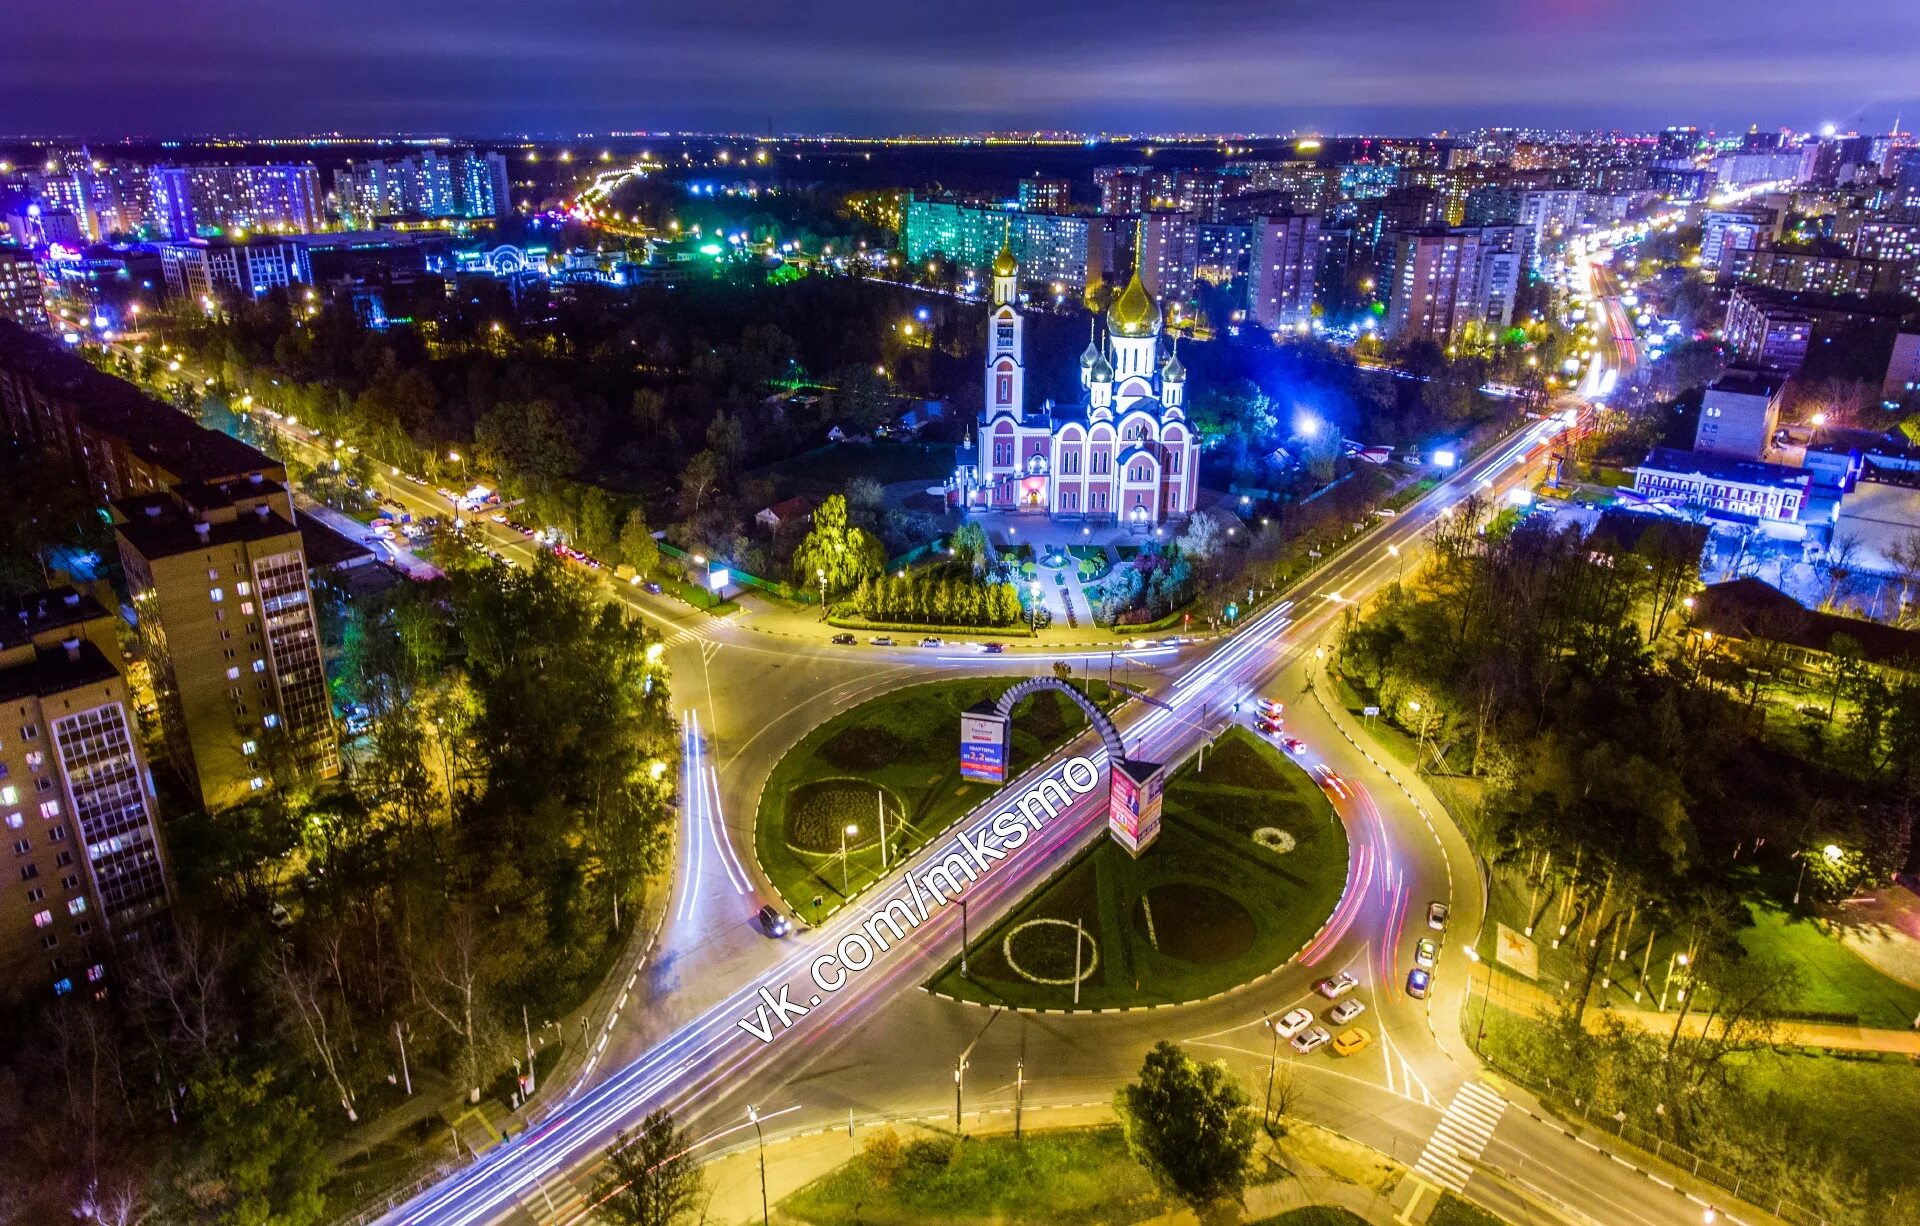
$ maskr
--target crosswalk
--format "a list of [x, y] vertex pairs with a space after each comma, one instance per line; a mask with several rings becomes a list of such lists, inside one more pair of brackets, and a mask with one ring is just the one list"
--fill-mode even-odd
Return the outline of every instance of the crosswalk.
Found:
[[572, 1181], [556, 1173], [547, 1176], [521, 1194], [520, 1203], [523, 1210], [541, 1226], [582, 1226], [591, 1221], [593, 1208], [588, 1199]]
[[1507, 1106], [1506, 1100], [1477, 1082], [1469, 1081], [1461, 1086], [1447, 1107], [1414, 1169], [1430, 1180], [1456, 1193], [1461, 1192], [1473, 1172], [1475, 1163], [1488, 1143]]

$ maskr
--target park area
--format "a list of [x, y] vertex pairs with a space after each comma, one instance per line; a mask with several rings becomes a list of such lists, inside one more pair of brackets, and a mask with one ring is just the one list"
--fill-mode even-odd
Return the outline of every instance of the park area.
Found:
[[[813, 924], [883, 875], [880, 832], [884, 813], [887, 862], [890, 866], [940, 835], [954, 821], [993, 794], [995, 786], [961, 779], [957, 754], [961, 713], [973, 704], [997, 698], [1021, 677], [1000, 677], [936, 682], [903, 688], [847, 710], [811, 730], [777, 764], [762, 793], [754, 834], [760, 864], [796, 917]], [[1087, 728], [1087, 718], [1066, 694], [1044, 689], [1021, 702], [1013, 711], [1010, 780]], [[1107, 705], [1106, 683], [1091, 679], [1077, 683], [1100, 705]]]
[[1083, 852], [1010, 915], [972, 943], [965, 975], [956, 959], [930, 985], [938, 993], [982, 1003], [1037, 1008], [1076, 1008], [1074, 981], [1079, 974], [1079, 1007], [1090, 1009], [1173, 1003], [1203, 998], [1254, 980], [1288, 961], [1322, 925], [1340, 896], [1348, 867], [1348, 840], [1328, 801], [1305, 772], [1249, 731], [1236, 727], [1224, 734], [1205, 757], [1183, 764], [1167, 783], [1160, 838], [1137, 860], [1105, 838]]

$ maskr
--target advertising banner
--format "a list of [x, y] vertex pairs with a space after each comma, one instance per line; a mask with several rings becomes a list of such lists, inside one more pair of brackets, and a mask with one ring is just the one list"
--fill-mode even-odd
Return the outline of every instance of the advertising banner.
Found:
[[1163, 772], [1160, 764], [1126, 761], [1113, 763], [1110, 770], [1109, 825], [1110, 835], [1133, 855], [1137, 856], [1156, 839], [1159, 832], [1162, 806]]
[[1010, 738], [1009, 719], [990, 711], [969, 711], [961, 713], [960, 768], [963, 779], [998, 784], [1005, 782]]

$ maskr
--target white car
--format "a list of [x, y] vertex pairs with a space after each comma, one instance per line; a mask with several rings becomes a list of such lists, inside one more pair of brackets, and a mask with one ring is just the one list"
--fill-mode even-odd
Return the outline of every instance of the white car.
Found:
[[1331, 1034], [1323, 1027], [1313, 1026], [1291, 1040], [1291, 1045], [1295, 1051], [1301, 1054], [1307, 1054], [1331, 1041]]
[[1328, 1020], [1335, 1025], [1344, 1025], [1363, 1013], [1366, 1008], [1364, 1003], [1356, 999], [1348, 999], [1340, 1002], [1332, 1007], [1326, 1015]]
[[1289, 1011], [1273, 1024], [1274, 1031], [1281, 1039], [1292, 1039], [1312, 1024], [1313, 1018], [1311, 1013], [1303, 1008], [1296, 1008]]
[[1436, 901], [1430, 904], [1428, 911], [1428, 923], [1430, 928], [1434, 930], [1444, 930], [1450, 914], [1450, 909], [1446, 903]]
[[1349, 972], [1342, 971], [1333, 977], [1322, 980], [1315, 984], [1315, 990], [1328, 999], [1337, 1000], [1357, 988], [1359, 980]]

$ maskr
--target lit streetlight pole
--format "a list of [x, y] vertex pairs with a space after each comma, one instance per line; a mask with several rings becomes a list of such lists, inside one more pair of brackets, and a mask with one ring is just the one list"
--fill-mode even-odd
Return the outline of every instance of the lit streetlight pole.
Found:
[[747, 1109], [748, 1116], [755, 1129], [758, 1145], [760, 1179], [763, 1204], [763, 1226], [768, 1226], [770, 1216], [767, 1192], [764, 1151], [764, 1137], [761, 1127], [760, 1118], [755, 1107], [750, 1104]]
[[[1492, 978], [1492, 969], [1489, 965], [1486, 969], [1486, 976], [1481, 999], [1482, 1006], [1479, 1015], [1479, 1020], [1474, 1040], [1474, 1050], [1479, 1053], [1485, 1034], [1487, 1012], [1490, 1002], [1490, 994]], [[1476, 948], [1469, 946], [1466, 950], [1466, 957], [1477, 966], [1482, 961]], [[1468, 1003], [1470, 1008], [1471, 1000], [1471, 986], [1470, 984]]]
[[843, 873], [843, 898], [850, 893], [848, 863], [848, 848], [847, 839], [852, 836], [857, 836], [859, 832], [857, 825], [849, 824], [843, 827], [841, 842], [841, 854]]
[[816, 575], [820, 592], [821, 614], [821, 620], [826, 620], [827, 614], [826, 571], [822, 568], [816, 568]]

